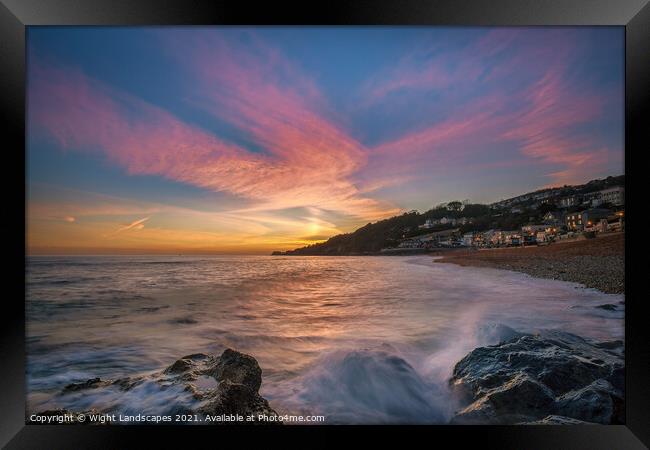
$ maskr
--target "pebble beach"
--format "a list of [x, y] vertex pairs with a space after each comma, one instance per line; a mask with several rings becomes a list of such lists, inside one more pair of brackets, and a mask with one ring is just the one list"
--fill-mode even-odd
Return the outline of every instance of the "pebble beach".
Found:
[[625, 232], [606, 235], [601, 235], [596, 238], [554, 243], [547, 246], [538, 246], [474, 250], [463, 250], [441, 253], [442, 258], [436, 260], [437, 262], [457, 264], [463, 266], [489, 267], [526, 273], [532, 276], [580, 283], [589, 288], [595, 288], [605, 293], [624, 294], [625, 290], [624, 283], [625, 274], [624, 265], [624, 244]]

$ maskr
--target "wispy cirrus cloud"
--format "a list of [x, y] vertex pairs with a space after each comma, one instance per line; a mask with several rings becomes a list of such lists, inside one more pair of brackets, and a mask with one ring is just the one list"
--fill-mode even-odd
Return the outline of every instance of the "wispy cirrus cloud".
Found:
[[[35, 67], [30, 82], [30, 121], [39, 128], [47, 131], [65, 148], [100, 152], [132, 174], [160, 175], [173, 180], [216, 191], [224, 191], [256, 201], [258, 211], [305, 206], [313, 206], [338, 211], [365, 219], [376, 219], [399, 211], [394, 207], [363, 195], [349, 179], [350, 175], [364, 164], [366, 156], [362, 145], [351, 138], [338, 126], [325, 118], [306, 102], [317, 94], [294, 92], [292, 87], [280, 86], [268, 72], [275, 70], [274, 55], [267, 66], [251, 67], [258, 59], [214, 61], [207, 53], [201, 60], [212, 60], [215, 66], [197, 67], [205, 94], [206, 109], [245, 131], [265, 151], [256, 152], [218, 137], [195, 126], [185, 123], [164, 110], [90, 78], [78, 71], [52, 67]], [[283, 65], [279, 70], [286, 73], [289, 69]]]
[[[608, 148], [591, 133], [579, 127], [602, 117], [604, 105], [612, 95], [595, 89], [570, 75], [571, 62], [580, 54], [574, 31], [559, 30], [546, 35], [545, 45], [541, 45], [521, 30], [494, 30], [454, 54], [443, 53], [427, 59], [413, 56], [426, 53], [426, 49], [416, 49], [393, 68], [373, 80], [367, 94], [374, 103], [389, 102], [388, 95], [398, 88], [403, 95], [418, 95], [423, 91], [436, 91], [446, 105], [452, 105], [443, 119], [427, 124], [426, 117], [396, 138], [378, 144], [373, 150], [374, 159], [369, 165], [375, 172], [396, 171], [409, 172], [420, 166], [449, 168], [454, 166], [495, 167], [508, 161], [483, 163], [479, 152], [489, 144], [502, 143], [517, 146], [521, 157], [547, 166], [548, 185], [575, 182], [603, 171], [609, 156], [622, 148]], [[456, 91], [463, 85], [472, 87], [478, 93], [465, 98], [459, 97]], [[498, 64], [490, 59], [499, 54]]]
[[144, 222], [148, 221], [151, 217], [144, 217], [146, 218], [139, 219], [134, 221], [129, 224], [123, 226], [116, 230], [114, 233], [115, 234], [132, 229], [134, 229], [139, 230], [144, 228]]
[[461, 90], [469, 85], [477, 83], [482, 76], [488, 74], [501, 64], [495, 61], [495, 57], [511, 48], [523, 33], [515, 29], [496, 29], [486, 33], [465, 44], [455, 44], [445, 41], [431, 40], [413, 48], [394, 64], [379, 72], [366, 81], [361, 88], [362, 106], [372, 106], [386, 100], [389, 95], [397, 93], [401, 95], [418, 94], [424, 91], [447, 91], [447, 95]]
[[[153, 175], [235, 199], [229, 205], [203, 211], [158, 204], [97, 197], [94, 201], [33, 202], [29, 209], [44, 226], [55, 221], [88, 236], [112, 234], [115, 240], [148, 239], [159, 243], [164, 235], [197, 246], [201, 236], [221, 246], [228, 240], [261, 244], [262, 240], [290, 245], [347, 231], [363, 223], [396, 214], [411, 201], [399, 192], [431, 189], [422, 195], [435, 196], [435, 179], [455, 175], [460, 179], [470, 173], [533, 167], [543, 184], [572, 183], [603, 172], [618, 149], [604, 142], [590, 128], [606, 113], [606, 103], [618, 93], [603, 92], [571, 72], [582, 56], [575, 30], [559, 30], [537, 31], [506, 29], [476, 32], [459, 46], [432, 39], [373, 73], [349, 102], [354, 103], [358, 116], [338, 116], [330, 104], [327, 90], [295, 61], [250, 30], [203, 30], [154, 32], [160, 51], [173, 61], [180, 84], [172, 94], [184, 106], [175, 113], [107, 83], [94, 79], [79, 69], [57, 64], [45, 65], [35, 58], [29, 73], [29, 136], [48, 134], [64, 150], [99, 155], [130, 175]], [[365, 114], [382, 119], [362, 133], [358, 117]], [[124, 223], [138, 217], [155, 217], [155, 227], [145, 220]], [[95, 223], [102, 233], [89, 227]]]
[[248, 138], [263, 149], [263, 154], [272, 162], [262, 174], [265, 180], [258, 179], [255, 185], [268, 204], [261, 204], [260, 208], [281, 208], [310, 205], [342, 211], [366, 218], [378, 218], [397, 211], [394, 207], [363, 195], [350, 180], [350, 176], [366, 165], [367, 149], [349, 134], [328, 112], [327, 101], [312, 81], [279, 52], [258, 39], [254, 33], [245, 33], [246, 46], [234, 38], [226, 38], [218, 33], [192, 34], [186, 38], [176, 36], [170, 50], [180, 63], [189, 69], [188, 76], [196, 81], [193, 102], [217, 119], [229, 123], [245, 133]]

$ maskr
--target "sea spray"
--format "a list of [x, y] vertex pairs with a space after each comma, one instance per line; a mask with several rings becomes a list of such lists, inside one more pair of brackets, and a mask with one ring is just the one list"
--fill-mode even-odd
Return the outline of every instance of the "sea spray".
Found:
[[441, 399], [442, 395], [437, 386], [424, 380], [406, 360], [399, 356], [391, 346], [384, 345], [377, 348], [362, 349], [347, 352], [341, 351], [330, 354], [318, 361], [301, 381], [301, 387], [295, 395], [293, 400], [301, 403], [315, 405], [314, 412], [325, 416], [328, 423], [439, 423], [444, 421], [445, 414]]

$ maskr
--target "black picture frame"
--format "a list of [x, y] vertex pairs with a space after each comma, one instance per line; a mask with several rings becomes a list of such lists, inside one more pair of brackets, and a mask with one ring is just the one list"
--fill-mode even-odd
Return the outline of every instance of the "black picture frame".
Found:
[[[647, 111], [650, 89], [650, 7], [647, 0], [361, 0], [294, 4], [269, 2], [257, 4], [245, 1], [130, 0], [0, 0], [0, 65], [2, 69], [1, 97], [5, 166], [2, 176], [6, 211], [0, 227], [5, 238], [5, 261], [11, 261], [2, 272], [4, 291], [1, 316], [0, 444], [9, 448], [131, 448], [143, 437], [147, 446], [188, 446], [198, 438], [225, 446], [225, 434], [252, 446], [251, 440], [303, 438], [315, 444], [325, 444], [343, 434], [360, 433], [378, 440], [396, 434], [404, 445], [419, 437], [432, 445], [449, 438], [454, 446], [473, 443], [491, 448], [510, 448], [635, 449], [650, 446], [650, 349], [642, 296], [636, 295], [634, 288], [643, 265], [632, 266], [633, 254], [642, 250], [633, 244], [642, 215], [636, 211], [637, 196], [631, 185], [637, 179], [631, 153], [639, 165], [641, 153], [650, 149], [643, 119]], [[25, 425], [25, 325], [24, 321], [25, 275], [25, 241], [19, 238], [25, 233], [25, 30], [28, 25], [219, 25], [224, 24], [270, 25], [386, 25], [507, 26], [573, 25], [624, 26], [626, 39], [625, 116], [626, 226], [626, 425], [546, 426], [317, 427], [259, 427], [254, 431], [245, 427], [96, 426]]]

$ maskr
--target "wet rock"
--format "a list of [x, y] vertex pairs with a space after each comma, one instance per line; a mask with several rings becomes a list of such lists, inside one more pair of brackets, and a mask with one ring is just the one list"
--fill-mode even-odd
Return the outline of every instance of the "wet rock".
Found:
[[624, 423], [625, 419], [624, 414], [624, 401], [621, 391], [615, 388], [612, 384], [605, 380], [599, 379], [584, 388], [572, 391], [558, 398], [555, 410], [558, 414], [589, 422], [602, 423]]
[[236, 384], [242, 384], [257, 392], [261, 386], [261, 369], [255, 359], [248, 355], [230, 349], [226, 349], [221, 356], [214, 367], [208, 372], [219, 382], [226, 380]]
[[615, 340], [611, 341], [604, 341], [599, 343], [593, 344], [597, 347], [610, 350], [617, 350], [617, 349], [622, 351], [624, 348], [624, 342], [620, 340]]
[[[227, 348], [220, 356], [197, 353], [182, 357], [163, 370], [146, 376], [126, 377], [114, 380], [90, 379], [84, 382], [69, 384], [63, 389], [61, 396], [86, 389], [111, 388], [115, 387], [126, 392], [145, 382], [161, 387], [161, 391], [173, 386], [181, 386], [182, 390], [190, 392], [197, 402], [190, 411], [181, 411], [185, 413], [209, 414], [213, 415], [232, 414], [244, 416], [254, 415], [256, 419], [260, 415], [274, 418], [272, 423], [282, 423], [276, 420], [278, 415], [270, 406], [267, 400], [259, 395], [262, 380], [260, 367], [254, 357]], [[79, 414], [65, 410], [55, 410], [44, 413], [60, 414]]]
[[185, 359], [179, 359], [166, 369], [165, 368], [165, 373], [171, 374], [175, 374], [182, 373], [189, 371], [192, 367], [192, 362]]
[[117, 387], [121, 390], [126, 391], [133, 389], [136, 386], [140, 384], [145, 379], [142, 377], [125, 377], [115, 380], [110, 384]]
[[246, 385], [232, 382], [228, 380], [223, 380], [219, 385], [205, 405], [198, 409], [197, 413], [204, 414], [208, 414], [217, 416], [227, 414], [232, 415], [253, 416], [254, 422], [258, 422], [258, 416], [263, 415], [269, 417], [277, 417], [277, 413], [271, 408], [267, 400], [260, 396], [257, 392]]
[[612, 304], [602, 304], [595, 307], [597, 308], [609, 311], [615, 311], [618, 309], [616, 305]]
[[[197, 353], [182, 357], [165, 369], [163, 373], [168, 374], [181, 374], [189, 372], [202, 372], [200, 365], [207, 361], [214, 360], [214, 357], [203, 353]], [[207, 370], [209, 368], [205, 367], [203, 371]]]
[[99, 378], [93, 378], [86, 381], [78, 383], [73, 383], [66, 385], [63, 389], [63, 393], [66, 393], [78, 391], [97, 388], [109, 385], [112, 382], [108, 381], [103, 381]]
[[[202, 375], [212, 376], [218, 383], [217, 388], [209, 391], [202, 397], [206, 402], [196, 412], [215, 416], [224, 415], [239, 415], [244, 417], [252, 416], [255, 422], [259, 422], [258, 417], [262, 416], [277, 418], [277, 414], [270, 406], [267, 400], [260, 396], [258, 392], [262, 382], [261, 375], [262, 371], [254, 357], [227, 348], [218, 359], [208, 368], [201, 371]], [[271, 423], [280, 423], [276, 421]]]
[[555, 400], [553, 394], [549, 388], [524, 373], [520, 373], [501, 385], [486, 392], [479, 400], [474, 402], [456, 414], [451, 423], [456, 424], [512, 423], [544, 417]]
[[456, 365], [450, 383], [464, 407], [458, 411], [451, 423], [519, 423], [540, 420], [550, 415], [559, 415], [590, 422], [605, 423], [622, 423], [624, 367], [621, 345], [615, 342], [595, 344], [572, 334], [555, 331], [544, 331], [536, 335], [529, 334], [517, 336], [506, 342], [476, 349], [471, 352]]

